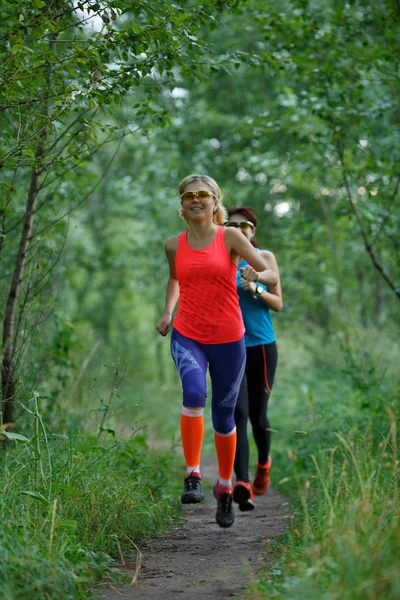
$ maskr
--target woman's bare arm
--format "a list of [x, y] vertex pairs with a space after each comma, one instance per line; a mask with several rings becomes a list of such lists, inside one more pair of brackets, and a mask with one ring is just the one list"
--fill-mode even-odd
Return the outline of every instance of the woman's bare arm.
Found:
[[239, 257], [243, 258], [249, 264], [240, 271], [243, 278], [251, 282], [259, 282], [269, 286], [276, 286], [279, 281], [279, 276], [274, 271], [268, 261], [268, 256], [262, 256], [260, 252], [257, 252], [247, 238], [240, 232], [233, 228], [226, 228], [224, 237], [227, 248], [231, 255], [232, 260], [237, 262]]
[[179, 298], [179, 284], [176, 278], [175, 267], [175, 259], [178, 241], [178, 237], [168, 239], [165, 245], [165, 251], [169, 264], [170, 276], [167, 283], [166, 292], [166, 298], [164, 314], [156, 327], [157, 331], [163, 336], [167, 335], [172, 319], [172, 315]]
[[[268, 307], [278, 312], [282, 310], [283, 306], [282, 293], [278, 265], [274, 254], [269, 251], [263, 250], [259, 252], [263, 258], [267, 261], [271, 268], [279, 278], [278, 283], [274, 286], [268, 286], [268, 290], [264, 290], [258, 297]], [[241, 279], [241, 287], [254, 295], [256, 291], [256, 283]]]

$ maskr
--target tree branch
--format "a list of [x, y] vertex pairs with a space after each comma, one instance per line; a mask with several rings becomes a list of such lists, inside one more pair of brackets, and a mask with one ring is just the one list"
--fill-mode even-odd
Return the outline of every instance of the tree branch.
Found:
[[378, 230], [375, 234], [373, 238], [373, 241], [377, 240], [382, 232], [382, 231], [386, 225], [391, 215], [391, 211], [394, 203], [398, 194], [400, 186], [400, 176], [398, 176], [396, 184], [393, 193], [389, 199], [388, 205], [387, 208], [387, 213], [383, 219], [382, 220]]
[[95, 191], [102, 181], [106, 175], [119, 150], [121, 144], [124, 136], [120, 140], [117, 148], [108, 162], [101, 176], [96, 183], [88, 193], [74, 206], [69, 210], [34, 234], [30, 239], [32, 239], [37, 236], [48, 230], [73, 212], [83, 204], [91, 194]]
[[355, 216], [360, 229], [364, 244], [364, 246], [368, 253], [374, 266], [378, 272], [395, 294], [400, 301], [400, 289], [396, 287], [383, 267], [377, 257], [374, 249], [370, 243], [366, 229], [362, 221], [355, 203], [353, 200], [345, 162], [343, 148], [338, 140], [336, 145], [342, 168], [343, 181], [350, 207]]

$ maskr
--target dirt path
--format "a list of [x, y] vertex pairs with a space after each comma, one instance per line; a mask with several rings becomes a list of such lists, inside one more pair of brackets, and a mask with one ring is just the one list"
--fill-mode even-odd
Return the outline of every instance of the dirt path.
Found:
[[[255, 511], [241, 513], [236, 506], [236, 520], [232, 527], [224, 530], [215, 523], [216, 502], [210, 491], [202, 504], [183, 506], [182, 525], [151, 542], [143, 551], [138, 572], [138, 563], [136, 558], [126, 561], [126, 567], [132, 578], [137, 577], [132, 586], [104, 589], [98, 595], [99, 600], [174, 600], [185, 595], [192, 600], [223, 600], [234, 597], [240, 597], [260, 565], [264, 565], [271, 561], [271, 542], [284, 531], [288, 505], [286, 499], [269, 489], [267, 495], [257, 498]], [[214, 483], [217, 477], [215, 460], [205, 456], [202, 460], [202, 478]]]

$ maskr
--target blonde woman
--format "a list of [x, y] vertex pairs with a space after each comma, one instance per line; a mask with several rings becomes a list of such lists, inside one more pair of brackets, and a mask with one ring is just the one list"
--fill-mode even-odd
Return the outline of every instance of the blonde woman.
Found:
[[242, 271], [242, 277], [250, 282], [260, 282], [266, 285], [277, 285], [278, 277], [246, 238], [234, 228], [223, 227], [227, 214], [222, 203], [222, 193], [216, 181], [209, 176], [193, 174], [183, 179], [179, 185], [181, 204], [180, 213], [189, 228], [179, 235], [167, 240], [165, 250], [171, 273], [167, 285], [165, 311], [157, 326], [158, 332], [165, 337], [169, 331], [175, 306], [179, 298], [179, 305], [173, 324], [171, 339], [171, 353], [182, 381], [183, 397], [180, 425], [186, 472], [181, 503], [200, 503], [204, 497], [201, 478], [200, 461], [204, 430], [203, 414], [206, 401], [206, 373], [208, 367], [212, 385], [212, 418], [218, 466], [218, 479], [213, 489], [217, 502], [216, 521], [220, 527], [231, 527], [235, 518], [232, 503], [232, 476], [236, 447], [235, 407], [246, 360], [243, 323], [236, 286], [236, 272], [240, 256], [248, 263]]

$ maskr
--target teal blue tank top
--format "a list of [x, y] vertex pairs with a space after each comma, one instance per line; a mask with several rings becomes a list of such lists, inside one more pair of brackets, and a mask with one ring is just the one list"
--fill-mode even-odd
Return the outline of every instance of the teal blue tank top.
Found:
[[[245, 343], [247, 347], [256, 346], [271, 343], [275, 341], [275, 336], [271, 317], [269, 309], [261, 298], [254, 298], [252, 294], [248, 291], [244, 290], [240, 287], [240, 279], [241, 277], [239, 269], [247, 265], [247, 261], [241, 261], [238, 266], [237, 279], [237, 289], [239, 297], [239, 302], [242, 313], [245, 329]], [[261, 286], [268, 291], [268, 287], [260, 283], [256, 284]]]

